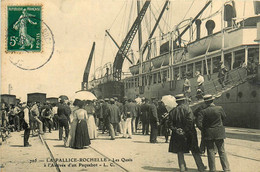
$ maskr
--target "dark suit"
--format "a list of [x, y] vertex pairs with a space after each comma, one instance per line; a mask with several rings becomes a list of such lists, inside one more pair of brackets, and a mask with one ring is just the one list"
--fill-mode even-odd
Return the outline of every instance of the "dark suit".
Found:
[[225, 119], [226, 115], [222, 107], [220, 106], [216, 106], [213, 104], [210, 105], [204, 109], [199, 112], [198, 121], [198, 127], [202, 130], [204, 134], [204, 138], [206, 142], [208, 156], [208, 160], [209, 166], [210, 171], [216, 171], [215, 163], [215, 159], [214, 144], [216, 144], [218, 151], [222, 167], [224, 171], [230, 171], [228, 160], [225, 152], [224, 145], [224, 139], [226, 138], [225, 133], [225, 129], [223, 125], [223, 120]]
[[109, 107], [108, 116], [110, 124], [110, 129], [111, 139], [115, 139], [115, 137], [117, 130], [118, 123], [120, 122], [120, 111], [118, 106], [114, 104], [113, 104]]
[[116, 101], [115, 103], [118, 107], [120, 111], [120, 120], [118, 124], [118, 131], [121, 133], [123, 133], [123, 130], [121, 121], [121, 117], [123, 113], [124, 109], [122, 108], [124, 108], [122, 103]]
[[124, 109], [125, 113], [124, 111], [125, 116], [126, 114], [125, 118], [132, 118], [136, 117], [136, 106], [133, 102], [129, 102], [125, 104]]
[[[200, 105], [198, 108], [195, 109], [193, 113], [194, 113], [195, 119], [195, 123], [197, 127], [198, 125], [198, 120], [199, 112], [207, 107], [207, 105], [205, 104]], [[200, 149], [200, 153], [204, 154], [205, 152], [206, 147], [204, 138], [204, 134], [202, 130], [201, 132], [201, 136]]]
[[65, 134], [66, 138], [68, 138], [69, 130], [69, 123], [68, 125], [69, 120], [69, 116], [71, 111], [70, 112], [69, 106], [68, 106], [65, 104], [60, 104], [58, 105], [58, 109], [57, 113], [59, 118], [59, 140], [62, 140], [63, 130], [63, 126], [65, 130]]
[[149, 119], [151, 127], [150, 139], [150, 143], [155, 143], [157, 142], [158, 128], [157, 122], [159, 122], [157, 111], [157, 110], [156, 106], [152, 103], [151, 105], [150, 103], [149, 110]]
[[108, 112], [110, 104], [108, 102], [104, 102], [103, 104], [102, 102], [101, 109], [101, 115], [103, 119], [103, 125], [102, 132], [104, 135], [105, 130], [108, 129], [109, 129], [109, 125]]
[[142, 104], [140, 108], [141, 112], [142, 129], [142, 133], [145, 134], [147, 134], [148, 136], [149, 132], [149, 105], [147, 103], [143, 103], [145, 104]]

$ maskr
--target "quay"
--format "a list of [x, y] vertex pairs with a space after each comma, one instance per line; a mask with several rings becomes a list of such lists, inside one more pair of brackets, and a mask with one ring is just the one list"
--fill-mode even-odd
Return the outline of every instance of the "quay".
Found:
[[[124, 139], [121, 135], [117, 136], [115, 140], [111, 140], [107, 133], [103, 134], [99, 133], [98, 138], [91, 141], [90, 147], [83, 149], [77, 149], [65, 148], [63, 141], [58, 140], [58, 130], [51, 133], [46, 133], [40, 137], [30, 137], [29, 141], [32, 147], [23, 147], [23, 132], [12, 132], [11, 137], [6, 140], [0, 148], [1, 156], [1, 171], [5, 172], [14, 171], [26, 171], [30, 172], [41, 171], [51, 172], [60, 171], [64, 172], [77, 171], [109, 171], [113, 172], [122, 171], [174, 171], [178, 172], [178, 163], [176, 154], [168, 153], [168, 149], [169, 143], [165, 143], [164, 136], [158, 136], [158, 144], [153, 144], [149, 143], [149, 135], [142, 135], [138, 133], [131, 139]], [[252, 129], [226, 127], [227, 138], [225, 141], [225, 146], [232, 172], [256, 172], [260, 171], [260, 130]], [[189, 172], [196, 172], [196, 166], [191, 154], [186, 154], [185, 157]], [[216, 160], [217, 171], [221, 171], [221, 167], [218, 154]], [[207, 165], [207, 155], [202, 155], [203, 162]], [[200, 133], [198, 130], [198, 137], [200, 140]], [[52, 155], [56, 163], [52, 162]]]

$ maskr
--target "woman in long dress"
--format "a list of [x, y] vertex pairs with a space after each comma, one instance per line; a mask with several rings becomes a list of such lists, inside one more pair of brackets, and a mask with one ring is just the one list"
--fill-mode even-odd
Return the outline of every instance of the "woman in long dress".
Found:
[[75, 99], [74, 103], [73, 104], [74, 107], [73, 107], [71, 111], [72, 111], [71, 117], [69, 118], [71, 118], [70, 121], [71, 121], [70, 125], [70, 129], [68, 138], [65, 146], [67, 147], [71, 147], [71, 149], [74, 145], [75, 139], [75, 135], [77, 123], [78, 122], [77, 117], [75, 112], [79, 109], [78, 104], [80, 100], [79, 99]]
[[87, 112], [88, 116], [88, 120], [87, 120], [89, 135], [90, 139], [94, 139], [97, 138], [97, 128], [95, 122], [94, 116], [95, 110], [93, 103], [93, 102], [88, 100], [88, 101], [86, 102], [85, 109]]
[[86, 110], [83, 109], [83, 106], [84, 104], [81, 100], [78, 104], [79, 109], [75, 111], [75, 115], [77, 120], [77, 123], [75, 135], [75, 140], [74, 145], [73, 147], [77, 149], [83, 149], [85, 145], [86, 146], [89, 146], [91, 144], [88, 131], [87, 118], [88, 118]]
[[35, 41], [35, 38], [31, 37], [27, 32], [28, 23], [33, 24], [31, 25], [35, 25], [38, 23], [32, 21], [31, 18], [35, 17], [35, 15], [29, 14], [26, 9], [23, 9], [22, 14], [13, 26], [14, 29], [17, 30], [19, 29], [19, 40], [18, 45], [22, 46], [20, 48], [20, 49], [24, 49], [26, 46], [30, 46], [30, 48], [34, 48], [33, 47]]

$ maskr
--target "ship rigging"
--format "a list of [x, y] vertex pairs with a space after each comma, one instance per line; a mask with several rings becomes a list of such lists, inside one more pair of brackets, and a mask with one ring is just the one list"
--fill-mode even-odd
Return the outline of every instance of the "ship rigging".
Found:
[[[190, 9], [195, 6], [193, 1], [183, 19], [171, 30], [167, 32], [161, 33], [157, 36], [153, 36], [156, 29], [162, 30], [159, 24], [160, 20], [165, 21], [162, 16], [165, 11], [173, 6], [173, 2], [164, 1], [152, 31], [150, 27], [146, 42], [141, 45], [139, 40], [138, 60], [134, 63], [132, 52], [130, 48], [142, 20], [149, 21], [149, 17], [145, 16], [147, 10], [151, 8], [150, 1], [146, 1], [129, 31], [120, 46], [113, 37], [110, 31], [106, 32], [117, 46], [117, 53], [113, 64], [106, 65], [106, 74], [100, 78], [90, 81], [91, 89], [100, 98], [117, 96], [122, 99], [123, 95], [133, 99], [137, 96], [148, 98], [155, 97], [159, 99], [164, 95], [175, 95], [182, 92], [184, 76], [188, 77], [192, 85], [191, 92], [191, 105], [195, 106], [201, 102], [197, 98], [196, 71], [199, 71], [205, 78], [205, 93], [209, 93], [219, 97], [217, 103], [223, 106], [226, 112], [232, 114], [228, 120], [229, 126], [234, 126], [256, 128], [260, 128], [260, 121], [258, 104], [260, 103], [259, 96], [259, 72], [256, 70], [247, 70], [253, 67], [255, 69], [259, 69], [259, 44], [254, 40], [259, 40], [257, 35], [260, 35], [259, 10], [260, 5], [258, 1], [250, 2], [254, 4], [255, 14], [239, 16], [237, 8], [242, 6], [233, 1], [228, 1], [219, 6], [217, 10], [213, 11], [213, 1], [207, 1], [197, 13], [190, 18], [185, 18]], [[221, 61], [226, 66], [229, 72], [226, 81], [226, 87], [222, 89], [218, 79], [219, 64]], [[125, 57], [132, 64], [129, 68], [131, 75], [123, 76], [125, 74], [122, 70]], [[250, 110], [252, 114], [246, 114]], [[218, 32], [213, 30], [218, 28]], [[202, 27], [205, 23], [205, 29]], [[203, 31], [206, 32], [203, 36]], [[206, 12], [210, 14], [205, 15]]]

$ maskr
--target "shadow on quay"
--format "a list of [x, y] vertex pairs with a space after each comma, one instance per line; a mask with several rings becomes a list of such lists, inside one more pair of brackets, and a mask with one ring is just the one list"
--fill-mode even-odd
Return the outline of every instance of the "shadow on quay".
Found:
[[56, 139], [46, 138], [43, 140], [46, 140], [57, 141], [61, 141], [58, 139]]
[[230, 133], [226, 132], [226, 136], [227, 138], [236, 139], [251, 141], [258, 142], [260, 141], [260, 135], [248, 134], [244, 133], [246, 134], [242, 133]]
[[61, 147], [65, 148], [64, 144], [60, 144], [62, 145], [53, 145], [53, 147]]
[[24, 147], [24, 145], [10, 145], [10, 147]]

